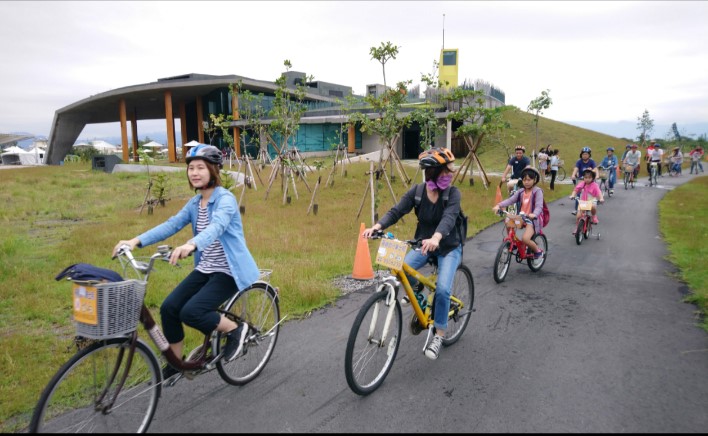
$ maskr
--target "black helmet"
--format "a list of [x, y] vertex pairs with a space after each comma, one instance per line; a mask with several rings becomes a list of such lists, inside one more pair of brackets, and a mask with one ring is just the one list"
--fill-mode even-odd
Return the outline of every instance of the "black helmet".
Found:
[[520, 179], [523, 179], [525, 176], [529, 176], [535, 179], [534, 184], [538, 183], [540, 180], [540, 173], [536, 169], [531, 166], [527, 166], [521, 171], [520, 175]]
[[217, 147], [210, 145], [200, 144], [188, 150], [186, 158], [186, 163], [189, 164], [192, 160], [197, 159], [201, 159], [211, 163], [218, 165], [221, 169], [223, 162], [223, 156], [221, 152]]
[[593, 180], [595, 180], [596, 176], [596, 175], [593, 169], [591, 169], [587, 168], [589, 169], [585, 169], [582, 174], [583, 176], [584, 177], [586, 173], [592, 174], [591, 175]]
[[432, 148], [421, 153], [418, 158], [419, 160], [419, 166], [422, 168], [434, 168], [442, 166], [446, 166], [454, 161], [455, 157], [449, 149], [441, 147], [436, 148]]

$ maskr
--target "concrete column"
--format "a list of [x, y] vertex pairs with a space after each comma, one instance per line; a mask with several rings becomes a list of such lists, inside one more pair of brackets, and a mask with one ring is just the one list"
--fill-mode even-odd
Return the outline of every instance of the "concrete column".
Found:
[[447, 120], [446, 137], [446, 148], [451, 150], [451, 143], [452, 133], [451, 120]]

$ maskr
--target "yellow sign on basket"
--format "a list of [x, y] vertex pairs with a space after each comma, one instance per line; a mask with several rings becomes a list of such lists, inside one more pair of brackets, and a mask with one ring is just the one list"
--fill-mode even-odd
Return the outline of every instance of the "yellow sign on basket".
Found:
[[389, 268], [398, 270], [402, 269], [404, 259], [408, 246], [407, 242], [391, 239], [381, 239], [375, 262]]
[[73, 287], [73, 311], [74, 319], [78, 322], [95, 326], [98, 322], [97, 305], [97, 290], [95, 287], [82, 285], [74, 282]]

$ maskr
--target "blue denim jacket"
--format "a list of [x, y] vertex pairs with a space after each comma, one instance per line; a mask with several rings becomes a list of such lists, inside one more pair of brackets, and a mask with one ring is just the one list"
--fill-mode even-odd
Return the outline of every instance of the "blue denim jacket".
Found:
[[197, 234], [196, 229], [199, 205], [202, 195], [198, 194], [191, 198], [180, 211], [165, 222], [153, 228], [138, 236], [142, 247], [159, 242], [177, 233], [187, 225], [191, 223], [194, 243], [197, 247], [194, 257], [194, 266], [198, 265], [201, 255], [201, 251], [218, 239], [223, 246], [232, 275], [239, 289], [244, 290], [259, 278], [260, 274], [256, 263], [246, 245], [241, 218], [236, 200], [233, 194], [223, 187], [217, 187], [212, 194], [207, 205], [209, 224], [203, 231]]

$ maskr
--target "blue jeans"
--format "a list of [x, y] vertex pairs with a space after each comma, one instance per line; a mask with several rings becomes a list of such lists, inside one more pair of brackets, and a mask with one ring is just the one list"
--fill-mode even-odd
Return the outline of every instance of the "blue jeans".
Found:
[[[461, 245], [443, 256], [436, 254], [423, 255], [417, 250], [410, 250], [406, 255], [404, 260], [408, 265], [417, 270], [425, 265], [429, 256], [437, 256], [438, 264], [438, 275], [437, 277], [433, 316], [434, 320], [434, 325], [437, 329], [444, 330], [447, 328], [448, 317], [450, 305], [451, 288], [456, 270], [461, 261], [462, 255], [462, 247]], [[407, 279], [411, 280], [410, 275]]]
[[609, 189], [613, 189], [616, 182], [616, 171], [617, 171], [616, 167], [613, 167], [608, 169], [608, 177]]

